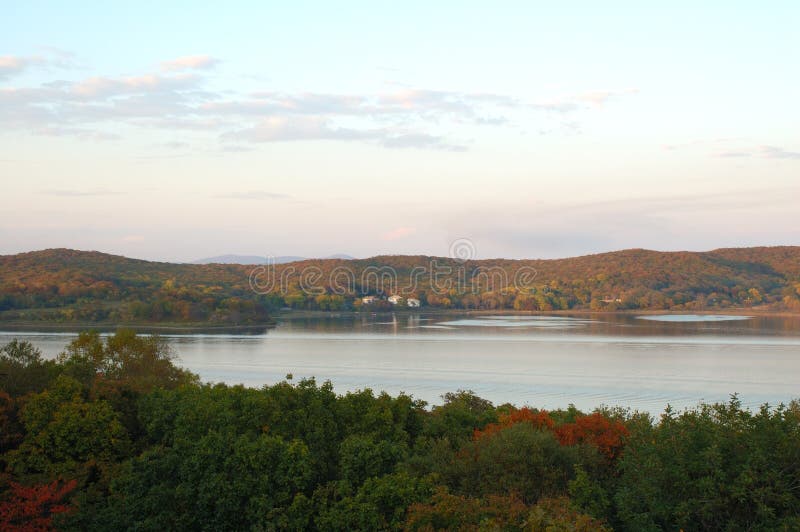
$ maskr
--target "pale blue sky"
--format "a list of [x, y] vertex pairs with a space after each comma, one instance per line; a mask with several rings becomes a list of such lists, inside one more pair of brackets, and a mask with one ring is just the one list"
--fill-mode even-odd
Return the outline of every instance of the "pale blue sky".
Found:
[[661, 8], [645, 2], [409, 2], [377, 5], [373, 2], [295, 2], [272, 6], [259, 2], [228, 2], [222, 7], [203, 7], [197, 2], [25, 2], [4, 3], [0, 44], [0, 254], [57, 246], [94, 249], [150, 259], [185, 260], [226, 253], [320, 256], [341, 252], [363, 257], [387, 252], [444, 255], [455, 238], [472, 238], [480, 257], [556, 257], [625, 248], [702, 249], [739, 245], [800, 244], [800, 134], [800, 70], [795, 65], [800, 46], [798, 2], [665, 2]]

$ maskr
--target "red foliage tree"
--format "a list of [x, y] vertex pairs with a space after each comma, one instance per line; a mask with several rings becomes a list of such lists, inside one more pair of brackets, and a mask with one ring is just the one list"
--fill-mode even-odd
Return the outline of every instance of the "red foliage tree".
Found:
[[5, 500], [0, 503], [0, 530], [11, 532], [38, 532], [54, 530], [52, 520], [53, 515], [70, 511], [70, 507], [62, 502], [65, 497], [75, 489], [77, 483], [74, 479], [63, 483], [57, 480], [49, 484], [30, 486], [24, 486], [13, 482], [9, 482], [10, 489]]
[[610, 460], [616, 459], [620, 454], [624, 445], [624, 438], [629, 434], [626, 428], [620, 421], [612, 421], [598, 412], [589, 415], [578, 417], [574, 423], [566, 423], [556, 428], [555, 433], [562, 445], [574, 445], [585, 442], [597, 447], [600, 452]]
[[482, 430], [478, 429], [474, 430], [473, 435], [474, 440], [489, 436], [518, 423], [531, 423], [536, 429], [553, 431], [562, 445], [575, 445], [581, 443], [593, 445], [606, 457], [610, 460], [614, 460], [621, 454], [625, 438], [628, 434], [626, 427], [620, 422], [611, 420], [600, 413], [595, 413], [579, 417], [572, 423], [567, 423], [557, 426], [546, 410], [534, 411], [526, 407], [521, 409], [513, 409], [507, 414], [500, 415], [498, 422], [487, 425]]
[[519, 423], [531, 423], [535, 428], [552, 430], [555, 424], [547, 411], [543, 410], [535, 412], [527, 407], [520, 409], [513, 409], [507, 414], [500, 414], [498, 423], [493, 423], [485, 426], [483, 430], [476, 429], [473, 434], [473, 439], [477, 440], [482, 437], [494, 434], [506, 428]]

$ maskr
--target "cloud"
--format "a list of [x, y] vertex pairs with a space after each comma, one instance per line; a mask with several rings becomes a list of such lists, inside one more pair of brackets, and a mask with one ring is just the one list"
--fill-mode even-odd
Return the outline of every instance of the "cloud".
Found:
[[122, 138], [119, 134], [108, 132], [69, 127], [47, 126], [33, 131], [39, 135], [59, 137], [76, 137], [84, 140], [99, 141], [116, 141]]
[[410, 148], [423, 149], [430, 149], [459, 152], [468, 150], [466, 146], [457, 144], [448, 143], [441, 137], [426, 134], [414, 133], [406, 133], [408, 134], [388, 135], [382, 139], [381, 143], [384, 147], [398, 149]]
[[372, 134], [367, 131], [344, 128], [333, 126], [329, 119], [317, 116], [288, 118], [280, 116], [274, 116], [263, 119], [252, 127], [226, 134], [222, 138], [254, 142], [275, 142], [309, 140], [355, 140], [367, 138]]
[[291, 195], [260, 190], [245, 191], [247, 192], [232, 193], [216, 195], [215, 198], [245, 200], [275, 200], [290, 199]]
[[161, 62], [161, 68], [163, 71], [170, 72], [188, 70], [201, 70], [210, 69], [216, 66], [219, 62], [218, 60], [207, 55], [195, 55], [191, 56], [184, 56], [172, 60]]
[[534, 109], [559, 113], [568, 113], [591, 107], [601, 107], [610, 101], [615, 100], [623, 96], [638, 93], [640, 90], [633, 88], [618, 90], [599, 90], [561, 96], [532, 103], [529, 106]]
[[121, 238], [122, 241], [130, 243], [141, 242], [145, 241], [145, 237], [142, 235], [128, 235]]
[[254, 148], [249, 146], [233, 145], [225, 145], [220, 148], [220, 151], [227, 153], [238, 153], [249, 152], [254, 150]]
[[22, 72], [31, 65], [37, 63], [41, 62], [41, 58], [33, 57], [25, 57], [6, 55], [0, 56], [0, 81], [8, 79]]
[[105, 189], [84, 190], [62, 189], [49, 189], [40, 191], [42, 194], [61, 197], [89, 197], [104, 196], [117, 195], [121, 193]]
[[379, 96], [378, 101], [384, 112], [399, 109], [424, 113], [433, 112], [442, 112], [471, 115], [473, 111], [469, 96], [457, 93], [441, 91], [410, 89], [404, 90]]
[[718, 157], [727, 158], [733, 158], [750, 157], [752, 154], [744, 151], [729, 150], [729, 151], [718, 152], [717, 155]]
[[[490, 206], [468, 206], [460, 215], [443, 222], [449, 233], [467, 236], [475, 241], [481, 257], [500, 256], [526, 258], [561, 257], [619, 249], [657, 246], [661, 249], [710, 249], [722, 246], [757, 245], [781, 240], [794, 241], [800, 228], [795, 205], [800, 189], [795, 186], [778, 189], [753, 189], [706, 194], [623, 198], [610, 201], [542, 203], [533, 208], [525, 204], [509, 204]], [[736, 232], [731, 232], [731, 224], [742, 219], [749, 220]]]
[[347, 128], [335, 126], [330, 119], [321, 117], [280, 117], [274, 116], [262, 120], [252, 127], [224, 134], [222, 139], [257, 143], [325, 140], [346, 141], [362, 141], [375, 143], [387, 148], [400, 149], [410, 148], [452, 151], [466, 151], [466, 146], [447, 142], [442, 137], [426, 134], [388, 128], [362, 129]]
[[0, 55], [0, 81], [4, 81], [23, 72], [33, 66], [46, 67], [44, 68], [54, 67], [64, 69], [75, 68], [74, 56], [72, 53], [52, 47], [43, 46], [38, 48], [45, 54], [40, 55], [24, 56]]
[[391, 241], [400, 239], [405, 238], [415, 233], [417, 231], [413, 228], [407, 227], [398, 227], [394, 229], [382, 234], [380, 239], [387, 241]]
[[[464, 126], [510, 126], [509, 114], [533, 110], [563, 113], [599, 106], [613, 98], [633, 91], [600, 91], [531, 104], [505, 95], [411, 88], [367, 94], [338, 94], [315, 92], [295, 92], [255, 91], [246, 95], [207, 89], [209, 70], [219, 61], [207, 55], [193, 55], [162, 62], [158, 71], [128, 76], [93, 76], [73, 81], [52, 80], [39, 86], [0, 88], [0, 132], [73, 137], [90, 141], [120, 139], [120, 131], [134, 128], [196, 131], [217, 138], [222, 152], [245, 151], [245, 144], [297, 141], [342, 141], [367, 143], [390, 149], [414, 149], [464, 152], [471, 143], [445, 132], [450, 125], [453, 131], [464, 131]], [[20, 71], [25, 65], [21, 58], [6, 56], [0, 64], [8, 73]]]
[[790, 151], [780, 147], [765, 145], [754, 148], [746, 148], [733, 150], [729, 150], [715, 153], [716, 157], [729, 158], [744, 158], [755, 157], [765, 159], [775, 159], [800, 160], [800, 152], [794, 151]]
[[732, 137], [730, 138], [720, 138], [708, 140], [695, 140], [679, 144], [665, 145], [663, 149], [673, 151], [680, 149], [695, 148], [707, 149], [711, 145], [724, 145], [723, 149], [710, 152], [713, 157], [729, 159], [742, 159], [746, 158], [767, 159], [800, 160], [800, 151], [793, 151], [780, 147], [772, 145], [766, 145], [754, 146], [753, 144], [747, 145], [746, 139], [740, 138]]
[[120, 78], [92, 77], [76, 84], [71, 85], [70, 89], [73, 94], [84, 98], [107, 98], [135, 94], [162, 93], [189, 89], [197, 85], [197, 78], [189, 74], [179, 74], [171, 76], [149, 74], [145, 75]]
[[800, 152], [792, 151], [788, 151], [782, 148], [771, 146], [760, 146], [758, 151], [761, 157], [772, 159], [791, 159], [796, 160], [800, 159]]
[[159, 146], [169, 149], [178, 150], [187, 148], [191, 145], [189, 143], [180, 141], [170, 141], [159, 144]]

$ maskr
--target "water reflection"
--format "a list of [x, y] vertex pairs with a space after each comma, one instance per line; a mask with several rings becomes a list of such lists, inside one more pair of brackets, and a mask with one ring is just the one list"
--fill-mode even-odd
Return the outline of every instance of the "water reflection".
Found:
[[[367, 387], [395, 394], [404, 391], [430, 402], [439, 403], [441, 394], [461, 388], [471, 390], [496, 403], [510, 402], [552, 408], [574, 403], [585, 410], [603, 404], [628, 406], [659, 413], [668, 402], [677, 408], [694, 405], [700, 400], [725, 401], [731, 393], [738, 392], [746, 405], [785, 402], [800, 395], [796, 381], [800, 371], [800, 320], [795, 317], [756, 316], [746, 320], [651, 320], [628, 315], [568, 315], [549, 316], [421, 313], [404, 312], [392, 314], [284, 315], [275, 329], [256, 335], [167, 334], [182, 363], [206, 380], [259, 386], [280, 381], [290, 372], [297, 378], [313, 376], [331, 380], [338, 392]], [[0, 332], [2, 344], [16, 336], [25, 336], [50, 356], [55, 356], [74, 335], [69, 334]]]
[[665, 315], [657, 315], [637, 316], [637, 319], [665, 322], [680, 323], [711, 322], [736, 321], [749, 320], [753, 318], [752, 316], [730, 315], [695, 315], [667, 314]]

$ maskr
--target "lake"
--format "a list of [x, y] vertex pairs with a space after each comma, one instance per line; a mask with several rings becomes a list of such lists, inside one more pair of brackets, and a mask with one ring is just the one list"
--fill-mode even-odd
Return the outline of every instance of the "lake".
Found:
[[[257, 386], [275, 383], [291, 372], [295, 380], [313, 375], [319, 380], [331, 380], [338, 393], [366, 387], [395, 394], [403, 391], [433, 404], [441, 404], [441, 394], [466, 388], [497, 404], [507, 402], [544, 408], [566, 407], [570, 402], [582, 409], [619, 405], [659, 414], [668, 403], [677, 408], [692, 407], [700, 401], [724, 401], [737, 392], [745, 405], [754, 407], [765, 402], [776, 404], [800, 397], [800, 317], [774, 317], [666, 315], [593, 315], [555, 316], [414, 313], [305, 316], [289, 314], [280, 318], [279, 326], [259, 335], [166, 335], [181, 364], [208, 381]], [[16, 337], [30, 340], [48, 356], [55, 356], [76, 335], [67, 333], [0, 332], [0, 344]]]

